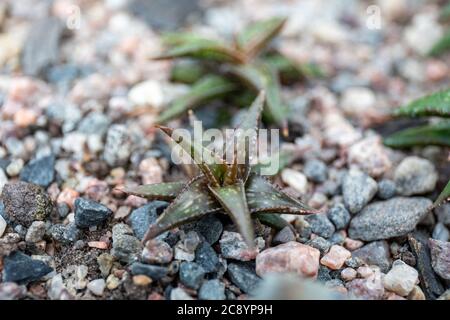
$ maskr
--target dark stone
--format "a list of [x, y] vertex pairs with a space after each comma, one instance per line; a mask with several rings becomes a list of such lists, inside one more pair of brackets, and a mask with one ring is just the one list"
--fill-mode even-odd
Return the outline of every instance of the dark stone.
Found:
[[168, 269], [169, 268], [160, 266], [144, 264], [139, 262], [135, 262], [130, 266], [130, 270], [132, 275], [145, 275], [149, 277], [154, 280], [158, 280], [164, 277], [168, 274]]
[[7, 215], [5, 211], [5, 207], [2, 201], [0, 199], [0, 216], [2, 216], [8, 225], [9, 223], [10, 225], [10, 220], [8, 215]]
[[112, 215], [112, 211], [105, 206], [95, 201], [83, 198], [77, 198], [75, 201], [75, 225], [79, 228], [87, 228], [98, 225], [102, 223]]
[[424, 232], [420, 231], [416, 231], [408, 236], [408, 241], [411, 249], [416, 258], [416, 268], [419, 273], [420, 284], [423, 291], [427, 299], [435, 300], [444, 292], [444, 288], [438, 279], [432, 268], [430, 252], [428, 245], [428, 236]]
[[220, 263], [218, 257], [216, 253], [209, 243], [203, 241], [197, 246], [195, 253], [195, 262], [202, 266], [206, 273], [217, 272], [220, 267]]
[[294, 232], [290, 226], [286, 226], [278, 232], [275, 236], [272, 241], [273, 243], [273, 245], [277, 245], [297, 240]]
[[46, 18], [37, 20], [30, 28], [30, 32], [26, 38], [21, 61], [22, 68], [25, 74], [33, 76], [38, 76], [46, 68], [58, 62], [59, 58], [59, 48], [60, 40], [63, 34], [64, 26], [60, 20], [54, 17], [48, 17]]
[[332, 278], [330, 274], [330, 269], [324, 266], [320, 266], [319, 269], [318, 273], [317, 280], [321, 282], [326, 282], [332, 280]]
[[70, 212], [70, 208], [67, 203], [63, 202], [57, 205], [57, 209], [59, 217], [63, 218], [67, 217], [67, 216]]
[[55, 165], [55, 157], [52, 155], [41, 157], [41, 158], [30, 161], [22, 170], [20, 174], [20, 179], [23, 181], [35, 184], [41, 186], [45, 188], [49, 186], [53, 182], [55, 175], [54, 167]]
[[330, 221], [325, 214], [323, 214], [319, 213], [319, 214], [310, 215], [305, 217], [305, 220], [310, 224], [312, 232], [315, 234], [320, 236], [324, 238], [328, 238], [332, 236], [335, 231], [335, 227], [334, 226]]
[[[6, 169], [11, 162], [9, 159], [0, 158], [0, 169], [1, 169], [6, 172]], [[1, 103], [0, 105], [1, 107]]]
[[214, 214], [210, 214], [196, 222], [193, 228], [199, 235], [203, 236], [208, 243], [212, 245], [218, 241], [223, 231], [223, 226], [221, 222]]
[[199, 0], [179, 0], [171, 2], [164, 0], [154, 0], [150, 1], [144, 0], [133, 0], [128, 7], [129, 11], [147, 23], [152, 28], [167, 30], [173, 30], [182, 27], [186, 22], [190, 15], [201, 12], [198, 4]]
[[386, 200], [391, 198], [395, 196], [396, 194], [396, 185], [394, 181], [387, 179], [382, 179], [378, 184], [378, 189], [377, 196], [381, 199]]
[[145, 205], [132, 211], [128, 219], [128, 221], [132, 228], [136, 237], [141, 240], [144, 236], [150, 225], [155, 222], [159, 214], [161, 214], [168, 205], [168, 203], [163, 201], [153, 201]]
[[343, 245], [345, 241], [346, 237], [346, 235], [341, 232], [336, 232], [328, 239], [331, 244], [334, 245]]
[[36, 185], [21, 181], [8, 183], [4, 186], [2, 196], [6, 214], [9, 220], [23, 225], [29, 227], [34, 220], [45, 220], [50, 214], [53, 208], [52, 202], [49, 197], [42, 188]]
[[352, 258], [356, 258], [359, 259], [368, 265], [374, 265], [379, 266], [383, 273], [387, 273], [390, 269], [392, 262], [390, 254], [389, 246], [386, 241], [376, 241], [368, 244], [352, 252]]
[[217, 279], [212, 279], [214, 280], [209, 280], [203, 283], [198, 293], [198, 296], [200, 300], [225, 300], [225, 285], [222, 283]]
[[351, 216], [350, 214], [343, 204], [338, 204], [334, 206], [328, 211], [327, 215], [329, 219], [335, 226], [338, 230], [346, 228], [349, 222], [350, 222]]
[[328, 252], [331, 246], [331, 243], [325, 239], [319, 236], [313, 239], [309, 240], [306, 244], [314, 248], [318, 249], [321, 253], [322, 255]]
[[24, 254], [19, 251], [17, 251], [4, 258], [3, 262], [4, 266], [3, 269], [3, 282], [15, 282], [19, 284], [27, 284], [34, 281], [37, 281], [52, 271], [54, 270], [43, 262], [38, 260], [34, 260], [30, 257]]
[[179, 277], [180, 275], [180, 282], [186, 286], [193, 289], [198, 289], [200, 286], [205, 276], [205, 271], [202, 266], [194, 262], [183, 262], [180, 266]]
[[441, 278], [446, 280], [450, 280], [450, 242], [446, 242], [432, 239], [429, 239], [428, 244], [431, 250], [432, 266], [434, 270]]
[[229, 263], [227, 271], [229, 277], [232, 283], [245, 293], [251, 293], [257, 286], [260, 280], [260, 279], [256, 274], [254, 266], [250, 264], [246, 263]]

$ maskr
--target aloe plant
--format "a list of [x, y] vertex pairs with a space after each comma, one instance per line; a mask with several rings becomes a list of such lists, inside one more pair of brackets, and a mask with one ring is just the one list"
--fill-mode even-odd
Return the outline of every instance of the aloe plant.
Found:
[[[170, 33], [163, 36], [163, 40], [168, 48], [166, 52], [154, 59], [175, 59], [188, 58], [192, 61], [175, 64], [172, 71], [172, 80], [193, 85], [190, 92], [176, 100], [157, 117], [157, 122], [161, 124], [173, 119], [202, 104], [212, 99], [228, 98], [232, 92], [234, 97], [247, 95], [250, 91], [255, 98], [257, 92], [264, 90], [267, 95], [264, 119], [285, 127], [289, 112], [287, 107], [281, 99], [280, 88], [280, 81], [291, 82], [297, 79], [322, 75], [322, 71], [316, 66], [312, 64], [299, 65], [274, 50], [267, 50], [267, 46], [271, 41], [282, 29], [287, 19], [281, 18], [274, 18], [254, 23], [245, 28], [242, 32], [236, 35], [234, 43], [229, 43], [220, 39], [211, 39], [189, 33]], [[245, 99], [236, 99], [240, 101], [245, 101]]]
[[[165, 231], [212, 213], [220, 212], [228, 214], [236, 225], [239, 231], [248, 245], [253, 246], [254, 235], [252, 218], [258, 219], [263, 224], [280, 229], [290, 224], [278, 215], [283, 213], [296, 214], [310, 214], [316, 211], [294, 198], [283, 192], [253, 169], [250, 162], [251, 155], [250, 144], [247, 137], [239, 133], [248, 130], [256, 130], [264, 102], [264, 95], [262, 92], [253, 103], [243, 120], [234, 132], [232, 148], [228, 146], [234, 155], [231, 163], [227, 163], [223, 158], [199, 144], [181, 138], [177, 138], [172, 129], [164, 126], [157, 126], [171, 138], [173, 145], [181, 147], [193, 159], [201, 174], [187, 182], [180, 182], [162, 183], [125, 188], [126, 193], [144, 197], [148, 199], [171, 201], [171, 203], [148, 230], [143, 241], [153, 238]], [[244, 163], [238, 163], [238, 154], [245, 157]], [[199, 155], [203, 155], [202, 160], [197, 159]]]
[[[450, 28], [447, 28], [447, 29], [442, 37], [434, 44], [429, 52], [430, 57], [431, 56], [439, 56], [449, 51], [450, 49]], [[450, 3], [446, 4], [441, 10], [439, 20], [444, 23], [448, 25], [448, 23], [450, 20]]]
[[[445, 119], [437, 122], [433, 122], [422, 126], [405, 129], [395, 133], [385, 139], [384, 143], [391, 147], [399, 148], [410, 147], [418, 145], [424, 146], [429, 145], [450, 146], [450, 120]], [[425, 117], [433, 117], [450, 118], [450, 89], [433, 93], [418, 99], [406, 105], [399, 108], [394, 111], [394, 116]], [[450, 200], [450, 181], [435, 202], [435, 207]]]

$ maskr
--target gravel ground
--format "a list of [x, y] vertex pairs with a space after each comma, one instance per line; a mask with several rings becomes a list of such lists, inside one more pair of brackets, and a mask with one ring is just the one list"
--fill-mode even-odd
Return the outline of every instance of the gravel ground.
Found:
[[[448, 149], [432, 147], [401, 151], [383, 147], [382, 137], [417, 120], [385, 122], [393, 107], [450, 84], [449, 55], [437, 60], [424, 55], [444, 30], [437, 20], [438, 1], [374, 0], [381, 13], [381, 28], [373, 28], [369, 1], [208, 1], [184, 0], [168, 5], [166, 1], [120, 0], [95, 1], [79, 0], [5, 0], [0, 5], [0, 299], [243, 299], [255, 296], [266, 298], [395, 299], [450, 299], [450, 204], [430, 211], [432, 202], [449, 178]], [[290, 19], [276, 44], [282, 52], [299, 62], [315, 62], [326, 71], [327, 77], [283, 88], [282, 94], [295, 112], [290, 122], [291, 134], [282, 146], [298, 151], [299, 158], [274, 179], [279, 186], [322, 212], [308, 217], [284, 215], [296, 231], [286, 228], [276, 233], [258, 225], [255, 249], [249, 249], [228, 218], [219, 213], [166, 233], [142, 246], [140, 238], [168, 204], [125, 195], [117, 190], [121, 186], [183, 180], [183, 172], [170, 161], [170, 151], [152, 125], [157, 114], [174, 98], [187, 91], [184, 85], [169, 83], [170, 62], [148, 59], [161, 52], [160, 31], [184, 28], [230, 38], [249, 21], [283, 14]], [[197, 111], [203, 121], [214, 121], [214, 112], [207, 108]], [[308, 280], [289, 280], [288, 272]]]

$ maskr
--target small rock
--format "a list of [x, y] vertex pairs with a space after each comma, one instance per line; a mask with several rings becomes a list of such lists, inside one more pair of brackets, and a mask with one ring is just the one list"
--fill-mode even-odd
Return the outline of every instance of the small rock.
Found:
[[428, 242], [430, 249], [432, 262], [432, 266], [435, 272], [442, 278], [446, 280], [450, 280], [450, 242], [445, 242], [433, 239], [429, 239]]
[[205, 270], [198, 264], [194, 262], [182, 262], [180, 266], [179, 277], [180, 275], [180, 282], [186, 286], [193, 289], [198, 289], [203, 281], [205, 274]]
[[234, 284], [241, 290], [245, 293], [250, 293], [254, 291], [261, 279], [256, 275], [254, 268], [247, 264], [241, 263], [229, 263], [227, 270], [228, 274], [231, 281]]
[[175, 249], [175, 259], [179, 260], [190, 261], [194, 261], [195, 257], [195, 253], [196, 249], [201, 242], [200, 238], [196, 232], [194, 231], [190, 231], [176, 244]]
[[362, 210], [367, 203], [373, 198], [377, 191], [377, 183], [371, 177], [360, 171], [354, 170], [350, 170], [348, 174], [344, 178], [342, 186], [342, 190], [345, 204], [349, 211], [354, 214]]
[[440, 222], [436, 224], [433, 230], [432, 237], [434, 239], [446, 242], [448, 241], [450, 237], [450, 233], [448, 229]]
[[274, 272], [282, 273], [287, 272], [294, 272], [302, 276], [309, 277], [317, 277], [319, 266], [320, 251], [312, 247], [295, 242], [290, 242], [262, 251], [256, 258], [256, 273], [260, 276]]
[[7, 224], [5, 220], [1, 214], [0, 216], [0, 238], [2, 237], [4, 233], [7, 226]]
[[375, 272], [366, 278], [362, 279], [355, 279], [345, 284], [346, 287], [350, 296], [366, 300], [378, 300], [382, 299], [385, 291], [383, 285], [382, 276], [380, 272]]
[[281, 173], [281, 178], [283, 182], [301, 194], [305, 194], [307, 191], [308, 186], [308, 182], [306, 176], [302, 173], [292, 169], [287, 168], [289, 169], [283, 169]]
[[147, 242], [142, 253], [142, 261], [146, 263], [153, 264], [155, 263], [160, 264], [164, 264], [168, 263], [172, 261], [173, 255], [173, 251], [169, 244], [161, 240], [156, 239], [152, 239]]
[[386, 200], [391, 198], [395, 196], [396, 192], [396, 185], [394, 181], [387, 179], [382, 179], [378, 184], [378, 191], [377, 196], [381, 199]]
[[392, 165], [385, 147], [384, 146], [381, 138], [377, 136], [371, 136], [361, 140], [350, 147], [348, 153], [348, 164], [355, 165], [360, 169], [372, 177], [378, 177], [382, 175], [390, 169]]
[[205, 241], [203, 241], [197, 248], [195, 252], [195, 262], [202, 266], [206, 273], [215, 272], [219, 270], [220, 263], [217, 255], [213, 248]]
[[341, 102], [341, 106], [345, 113], [351, 116], [356, 116], [356, 117], [368, 112], [371, 109], [375, 107], [376, 103], [376, 98], [374, 93], [370, 89], [363, 87], [350, 87], [343, 92]]
[[41, 187], [25, 182], [20, 181], [18, 182], [9, 183], [4, 186], [2, 195], [6, 216], [13, 221], [28, 227], [34, 220], [45, 220], [50, 214], [53, 208], [51, 200]]
[[153, 281], [151, 278], [145, 275], [134, 275], [132, 279], [134, 284], [138, 286], [145, 287], [152, 283]]
[[341, 268], [346, 260], [351, 257], [351, 255], [350, 251], [349, 251], [343, 247], [338, 245], [333, 245], [330, 249], [330, 250], [320, 261], [321, 264], [326, 266], [333, 270], [337, 270]]
[[120, 284], [120, 282], [119, 278], [118, 278], [112, 274], [108, 276], [106, 280], [106, 286], [109, 290], [113, 290], [117, 288]]
[[25, 240], [25, 241], [33, 243], [39, 242], [43, 237], [46, 231], [46, 229], [45, 222], [41, 221], [34, 221], [29, 228], [26, 235]]
[[333, 234], [335, 232], [335, 228], [334, 226], [327, 217], [327, 215], [322, 213], [317, 213], [319, 214], [310, 215], [305, 217], [305, 219], [309, 224], [313, 233], [320, 236], [324, 238], [330, 238]]
[[327, 214], [328, 217], [338, 230], [343, 229], [345, 229], [350, 221], [351, 217], [350, 213], [347, 210], [343, 204], [337, 204], [330, 209]]
[[106, 284], [104, 279], [98, 279], [91, 281], [87, 284], [87, 288], [95, 295], [97, 296], [101, 296], [103, 295]]
[[104, 151], [103, 156], [108, 165], [112, 167], [122, 166], [126, 165], [128, 161], [132, 151], [132, 144], [130, 136], [129, 137], [127, 126], [119, 124], [111, 125], [107, 133], [106, 143]]
[[369, 205], [365, 208], [356, 216], [352, 220], [348, 231], [351, 238], [366, 241], [371, 241], [381, 239], [388, 239], [394, 237], [402, 236], [413, 230], [417, 224], [427, 213], [432, 204], [430, 199], [418, 197], [412, 198], [396, 197], [389, 200], [376, 202]]
[[443, 204], [435, 209], [435, 212], [437, 216], [439, 222], [443, 223], [445, 226], [450, 227], [450, 204]]
[[61, 274], [57, 274], [52, 278], [50, 283], [50, 287], [47, 293], [49, 298], [52, 300], [68, 300], [72, 298], [72, 297], [64, 285], [62, 276]]
[[169, 203], [161, 201], [153, 201], [145, 205], [132, 211], [128, 219], [128, 223], [129, 222], [137, 238], [141, 240], [150, 226], [152, 224], [157, 220], [158, 215], [162, 213]]
[[305, 165], [304, 169], [304, 173], [308, 179], [314, 182], [319, 183], [326, 181], [328, 173], [326, 164], [322, 161], [315, 159], [311, 160], [308, 160]]
[[44, 276], [54, 270], [43, 262], [38, 260], [34, 260], [28, 256], [19, 251], [15, 251], [8, 256], [3, 258], [3, 282], [15, 282], [19, 284], [27, 284], [31, 282], [40, 280]]
[[193, 298], [188, 294], [183, 289], [178, 287], [171, 290], [170, 295], [170, 300], [193, 300]]
[[87, 199], [83, 198], [79, 198], [75, 200], [75, 223], [78, 228], [87, 228], [91, 227], [96, 226], [102, 223], [112, 215], [112, 211], [105, 206], [92, 200]]
[[2, 192], [3, 188], [6, 184], [8, 181], [8, 179], [3, 169], [1, 167], [0, 170], [0, 195]]
[[162, 107], [163, 103], [165, 102], [164, 93], [159, 82], [154, 80], [147, 80], [149, 81], [142, 82], [137, 84], [131, 88], [128, 95], [128, 99], [136, 106], [149, 106], [153, 107], [158, 108]]
[[144, 275], [154, 280], [159, 280], [164, 277], [168, 274], [168, 268], [160, 266], [143, 264], [144, 263], [135, 262], [130, 266], [130, 270], [132, 275]]
[[223, 226], [220, 220], [219, 220], [215, 214], [211, 214], [204, 217], [195, 223], [195, 226], [193, 230], [197, 232], [197, 234], [202, 235], [208, 243], [212, 245], [218, 241], [223, 231]]
[[199, 291], [198, 296], [200, 300], [225, 300], [225, 285], [222, 283], [217, 279], [212, 279], [214, 280], [209, 280], [205, 282], [204, 282]]
[[413, 287], [413, 289], [408, 296], [408, 300], [426, 300], [426, 298], [421, 288], [417, 285]]
[[314, 248], [318, 249], [321, 253], [322, 254], [324, 254], [329, 251], [330, 247], [331, 247], [331, 243], [325, 239], [319, 236], [317, 236], [307, 242], [306, 244]]
[[407, 196], [424, 194], [434, 190], [438, 179], [438, 175], [434, 166], [429, 160], [423, 159], [415, 156], [411, 156], [405, 158], [397, 167], [394, 174], [394, 178], [397, 188], [397, 192], [402, 195]]
[[375, 265], [380, 267], [381, 271], [385, 273], [389, 270], [391, 265], [391, 261], [389, 247], [386, 241], [375, 241], [363, 246], [363, 247], [352, 252], [352, 256], [359, 259], [368, 265]]
[[113, 266], [114, 258], [113, 256], [107, 253], [102, 253], [97, 257], [97, 261], [101, 274], [103, 277], [107, 277], [110, 273], [112, 266]]
[[296, 237], [294, 232], [290, 226], [286, 226], [277, 233], [274, 237], [272, 241], [273, 245], [277, 245], [285, 243], [296, 240]]
[[20, 180], [31, 183], [47, 188], [53, 181], [55, 176], [54, 172], [55, 162], [55, 157], [52, 155], [50, 155], [31, 161], [21, 170], [20, 176]]
[[25, 162], [21, 159], [15, 159], [8, 165], [6, 169], [6, 173], [11, 177], [16, 177], [21, 171], [23, 167], [24, 163]]
[[407, 296], [411, 292], [418, 281], [418, 274], [417, 270], [411, 267], [402, 261], [397, 259], [393, 264], [392, 269], [388, 272], [384, 278], [383, 282], [386, 289], [395, 293], [401, 296]]
[[0, 300], [18, 300], [22, 298], [26, 295], [27, 291], [27, 287], [23, 285], [19, 285], [13, 282], [6, 282], [4, 283], [0, 283]]
[[249, 248], [245, 242], [241, 234], [236, 232], [232, 232], [224, 231], [221, 238], [220, 243], [221, 252], [223, 257], [229, 259], [233, 259], [243, 261], [249, 261], [255, 259], [259, 251], [257, 245], [253, 248]]
[[141, 252], [142, 248], [141, 242], [137, 238], [132, 235], [132, 230], [125, 224], [116, 224], [112, 230], [113, 247], [111, 251], [111, 254], [121, 261], [128, 263], [137, 260]]
[[354, 251], [362, 247], [364, 244], [363, 242], [358, 240], [354, 240], [350, 238], [346, 238], [344, 242], [344, 247], [350, 251]]
[[356, 278], [357, 273], [355, 269], [349, 267], [344, 269], [341, 272], [341, 278], [345, 281], [350, 281]]

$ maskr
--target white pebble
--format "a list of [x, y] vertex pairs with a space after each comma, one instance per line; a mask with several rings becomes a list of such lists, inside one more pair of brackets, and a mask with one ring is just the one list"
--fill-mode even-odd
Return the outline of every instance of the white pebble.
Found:
[[106, 284], [104, 279], [97, 279], [88, 283], [87, 287], [93, 294], [98, 296], [102, 296], [105, 288]]
[[306, 176], [302, 173], [292, 169], [284, 169], [281, 174], [281, 178], [283, 182], [297, 191], [302, 194], [303, 194], [307, 192], [308, 182]]
[[418, 274], [417, 270], [400, 260], [394, 261], [392, 269], [386, 274], [383, 281], [385, 289], [396, 293], [401, 296], [407, 296], [414, 288], [418, 280]]

